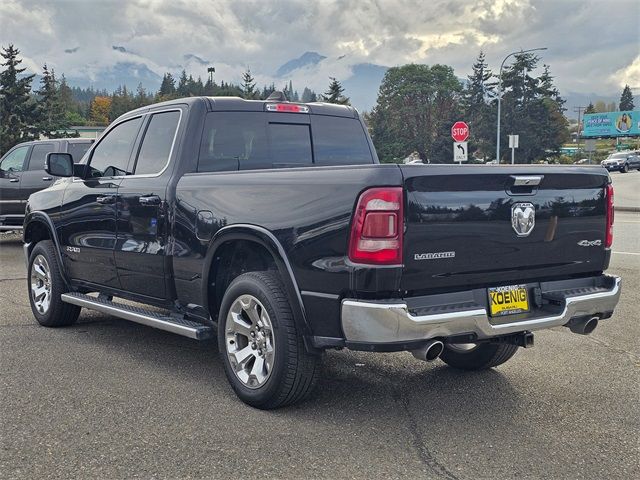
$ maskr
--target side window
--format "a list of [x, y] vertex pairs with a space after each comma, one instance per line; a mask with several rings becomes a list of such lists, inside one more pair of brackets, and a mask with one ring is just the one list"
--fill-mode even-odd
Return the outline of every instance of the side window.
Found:
[[0, 170], [10, 173], [13, 172], [21, 172], [23, 169], [25, 158], [29, 150], [30, 146], [23, 146], [15, 149], [11, 152], [4, 158], [0, 164]]
[[199, 157], [198, 172], [232, 171], [241, 169], [271, 168], [265, 126], [265, 114], [261, 112], [215, 112], [207, 115], [202, 140]]
[[74, 163], [78, 163], [82, 158], [91, 145], [91, 142], [75, 142], [73, 143], [69, 143], [67, 147], [67, 153], [71, 154], [73, 159]]
[[134, 174], [138, 175], [143, 174], [153, 174], [158, 173], [163, 170], [169, 159], [177, 130], [180, 117], [180, 111], [172, 111], [153, 114], [146, 130], [140, 151], [137, 160]]
[[357, 119], [338, 117], [314, 115], [311, 120], [312, 126], [315, 161], [317, 165], [348, 165], [373, 163], [373, 157], [365, 133], [361, 124]]
[[29, 162], [28, 170], [44, 170], [44, 166], [47, 154], [55, 150], [54, 145], [49, 143], [44, 143], [40, 144], [34, 144]]
[[142, 122], [142, 118], [138, 117], [124, 122], [116, 126], [103, 137], [100, 142], [93, 151], [90, 161], [90, 176], [94, 178], [98, 177], [121, 176], [131, 174], [126, 170], [131, 152], [137, 136], [138, 131]]

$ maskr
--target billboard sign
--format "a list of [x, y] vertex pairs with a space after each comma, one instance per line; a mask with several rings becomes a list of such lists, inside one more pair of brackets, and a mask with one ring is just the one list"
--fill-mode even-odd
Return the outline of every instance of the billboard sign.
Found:
[[621, 111], [617, 112], [611, 112], [588, 114], [584, 114], [582, 137], [607, 137], [630, 136], [640, 136], [640, 111]]

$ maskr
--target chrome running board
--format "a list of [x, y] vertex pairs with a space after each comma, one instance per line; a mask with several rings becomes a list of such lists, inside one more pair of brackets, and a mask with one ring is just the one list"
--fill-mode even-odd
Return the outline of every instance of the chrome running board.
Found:
[[212, 338], [214, 331], [213, 327], [179, 317], [172, 316], [148, 310], [138, 307], [119, 303], [83, 294], [73, 292], [61, 294], [62, 301], [82, 307], [108, 314], [127, 320], [194, 339], [201, 340]]

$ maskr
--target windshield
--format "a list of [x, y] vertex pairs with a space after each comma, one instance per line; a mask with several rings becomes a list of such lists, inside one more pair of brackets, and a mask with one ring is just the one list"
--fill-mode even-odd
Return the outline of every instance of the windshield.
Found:
[[612, 154], [606, 159], [609, 160], [613, 160], [626, 159], [626, 158], [629, 154], [628, 152], [624, 152], [622, 153], [618, 153]]

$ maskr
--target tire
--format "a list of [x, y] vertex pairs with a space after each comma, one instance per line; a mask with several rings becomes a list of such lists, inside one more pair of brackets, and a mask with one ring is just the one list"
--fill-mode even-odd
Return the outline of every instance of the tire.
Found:
[[61, 300], [61, 294], [66, 292], [65, 283], [62, 277], [54, 245], [49, 239], [36, 244], [31, 253], [29, 258], [27, 284], [31, 309], [36, 319], [42, 326], [51, 327], [69, 326], [76, 322], [81, 308], [75, 305], [66, 303]]
[[629, 169], [629, 168], [628, 164], [626, 164], [622, 167], [621, 172], [622, 173], [628, 173]]
[[440, 357], [446, 363], [452, 367], [465, 370], [481, 370], [488, 369], [503, 364], [515, 355], [519, 348], [517, 345], [491, 343], [480, 343], [473, 348], [465, 351], [455, 346], [446, 344], [443, 352]]
[[237, 396], [248, 405], [261, 409], [273, 409], [297, 403], [308, 397], [315, 385], [319, 371], [319, 356], [307, 353], [301, 334], [297, 328], [287, 294], [277, 274], [273, 272], [251, 272], [240, 275], [231, 282], [222, 300], [218, 322], [218, 345], [226, 376]]

